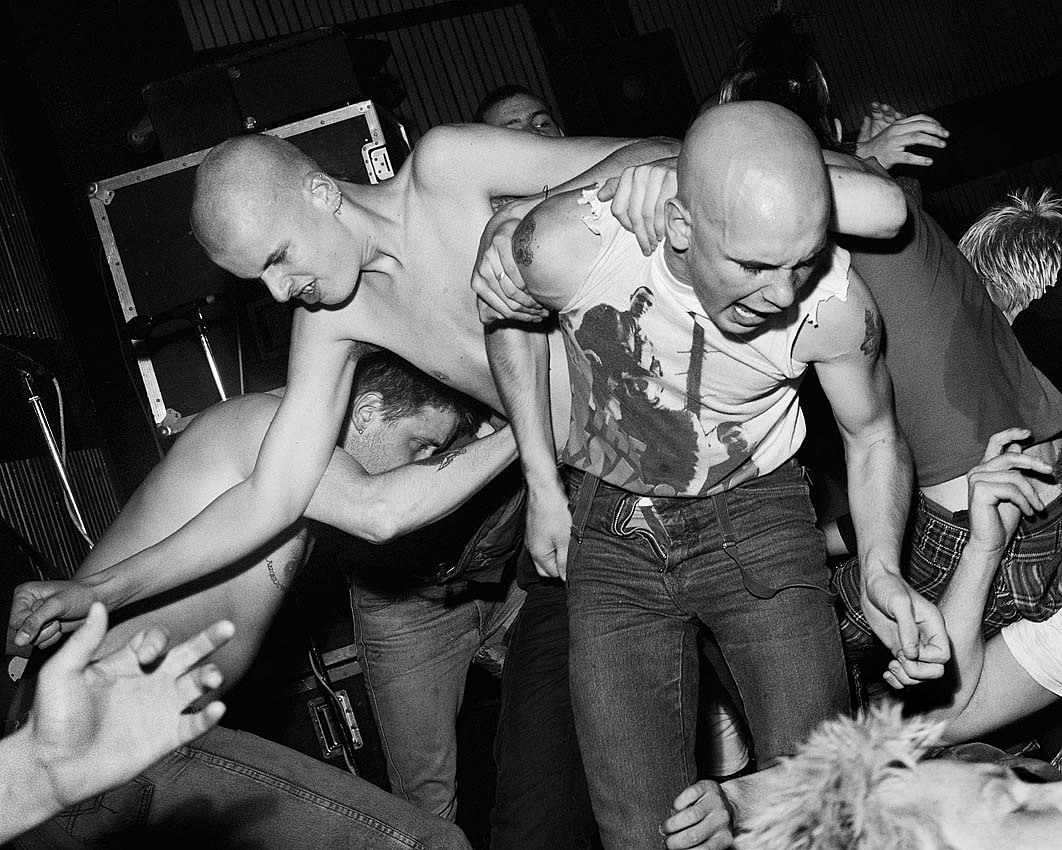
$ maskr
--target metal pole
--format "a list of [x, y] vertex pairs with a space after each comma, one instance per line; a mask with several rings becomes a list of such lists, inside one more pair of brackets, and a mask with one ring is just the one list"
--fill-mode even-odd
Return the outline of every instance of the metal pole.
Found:
[[33, 409], [41, 432], [48, 449], [53, 465], [58, 476], [65, 496], [71, 508], [74, 520], [79, 531], [87, 538], [88, 534], [86, 525], [78, 506], [53, 434], [47, 420], [40, 397], [36, 390], [30, 375], [23, 371], [22, 376], [28, 392], [30, 405]]
[[227, 400], [228, 396], [223, 385], [210, 344], [201, 310], [197, 309], [193, 321], [196, 328], [200, 343], [205, 356], [221, 401]]

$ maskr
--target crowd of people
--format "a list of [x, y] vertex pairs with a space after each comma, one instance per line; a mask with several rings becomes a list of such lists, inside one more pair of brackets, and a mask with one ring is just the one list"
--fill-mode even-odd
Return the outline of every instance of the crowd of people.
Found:
[[[8, 651], [62, 647], [30, 677], [0, 775], [14, 802], [0, 818], [0, 837], [24, 848], [202, 841], [212, 846], [468, 847], [456, 820], [456, 721], [469, 664], [486, 663], [502, 676], [492, 849], [762, 848], [1055, 847], [1062, 825], [1062, 775], [1053, 754], [955, 748], [1025, 719], [1062, 698], [1062, 416], [1053, 289], [1062, 267], [1062, 204], [1053, 193], [1017, 193], [953, 243], [922, 206], [916, 181], [896, 182], [889, 169], [932, 164], [919, 150], [948, 145], [949, 132], [931, 117], [873, 103], [853, 141], [845, 142], [821, 68], [780, 17], [741, 46], [732, 69], [682, 140], [567, 137], [543, 98], [517, 85], [488, 93], [471, 123], [430, 129], [392, 179], [370, 187], [337, 180], [286, 140], [250, 134], [218, 144], [197, 168], [191, 220], [196, 239], [215, 264], [239, 278], [260, 279], [278, 301], [297, 299], [286, 391], [239, 396], [200, 414], [133, 496], [71, 581], [19, 585], [9, 619]], [[313, 519], [377, 545], [439, 521], [462, 530], [420, 570], [398, 557], [349, 574], [357, 646], [386, 759], [391, 792], [276, 743], [220, 725], [220, 696], [243, 676], [313, 546]]]

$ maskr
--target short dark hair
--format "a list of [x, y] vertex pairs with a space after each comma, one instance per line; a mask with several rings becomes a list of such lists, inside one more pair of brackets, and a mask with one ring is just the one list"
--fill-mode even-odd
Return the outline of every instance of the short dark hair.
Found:
[[355, 371], [353, 396], [367, 392], [378, 392], [382, 398], [381, 414], [385, 422], [416, 415], [426, 407], [453, 411], [458, 421], [457, 437], [473, 433], [486, 418], [485, 407], [462, 393], [447, 386], [413, 366], [390, 351], [380, 350], [361, 355]]
[[523, 86], [515, 84], [505, 84], [494, 89], [487, 93], [480, 102], [475, 112], [474, 121], [478, 123], [485, 123], [485, 116], [488, 111], [498, 104], [515, 96], [522, 95], [534, 97], [545, 102], [544, 98]]

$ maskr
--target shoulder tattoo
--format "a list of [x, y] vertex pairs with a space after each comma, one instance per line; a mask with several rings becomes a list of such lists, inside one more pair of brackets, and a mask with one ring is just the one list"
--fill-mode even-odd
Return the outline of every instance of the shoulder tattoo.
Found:
[[866, 307], [865, 312], [865, 335], [859, 349], [868, 357], [875, 357], [879, 354], [883, 333], [883, 320], [879, 314]]
[[517, 226], [512, 237], [512, 252], [514, 260], [520, 265], [527, 267], [531, 265], [533, 261], [532, 241], [535, 228], [535, 222], [533, 212], [529, 212]]

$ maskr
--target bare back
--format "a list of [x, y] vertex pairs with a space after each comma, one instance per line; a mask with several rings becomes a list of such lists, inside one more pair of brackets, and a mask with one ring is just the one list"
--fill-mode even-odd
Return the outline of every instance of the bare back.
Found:
[[[258, 447], [280, 400], [272, 396], [251, 395], [234, 398], [201, 414], [132, 496], [120, 514], [77, 571], [76, 578], [93, 574], [168, 536], [229, 487], [243, 480], [253, 467]], [[229, 619], [237, 626], [234, 638], [210, 658], [225, 674], [226, 687], [236, 683], [251, 663], [272, 620], [305, 557], [308, 542], [305, 525], [300, 523], [272, 543], [265, 558], [259, 552], [223, 570], [218, 576], [136, 604], [128, 614], [117, 613], [98, 655], [116, 649], [142, 628], [155, 625], [165, 629], [174, 645], [220, 619]]]

